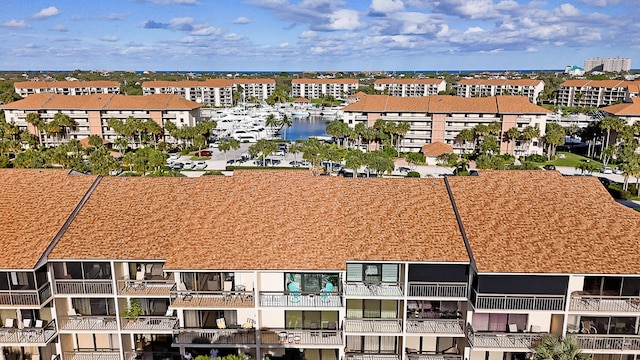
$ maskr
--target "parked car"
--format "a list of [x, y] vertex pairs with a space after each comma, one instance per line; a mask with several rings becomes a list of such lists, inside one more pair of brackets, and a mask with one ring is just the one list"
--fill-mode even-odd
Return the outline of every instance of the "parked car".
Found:
[[400, 168], [399, 166], [397, 170], [401, 173], [406, 174], [410, 171], [410, 168], [402, 166]]
[[624, 174], [624, 171], [618, 168], [614, 168], [613, 171], [614, 174], [620, 175]]
[[556, 170], [556, 169], [555, 165], [549, 164], [543, 166], [543, 169], [548, 170]]
[[178, 153], [173, 153], [169, 156], [168, 160], [177, 160], [182, 156]]
[[197, 157], [208, 157], [212, 156], [212, 152], [208, 150], [201, 150], [203, 151], [196, 152], [195, 155]]
[[185, 161], [183, 165], [183, 169], [187, 170], [191, 170], [194, 169], [194, 163], [191, 161]]
[[606, 167], [604, 166], [600, 168], [600, 173], [607, 174], [613, 174], [613, 169], [610, 167]]
[[203, 170], [207, 168], [207, 163], [204, 161], [196, 161], [193, 167], [194, 170]]
[[121, 174], [123, 172], [122, 168], [118, 168], [118, 169], [111, 170], [109, 173], [109, 175], [113, 176], [117, 176]]
[[182, 170], [184, 166], [184, 164], [180, 162], [175, 162], [170, 165], [170, 169], [176, 171]]
[[602, 177], [598, 177], [598, 179], [605, 187], [609, 187], [610, 183], [611, 185], [611, 180], [610, 180], [607, 178]]

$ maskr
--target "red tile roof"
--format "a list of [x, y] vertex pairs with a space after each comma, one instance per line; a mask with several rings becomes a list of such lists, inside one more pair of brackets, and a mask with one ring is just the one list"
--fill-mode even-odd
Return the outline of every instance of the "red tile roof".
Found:
[[179, 95], [169, 94], [155, 94], [144, 96], [131, 96], [116, 94], [97, 94], [76, 96], [56, 94], [33, 94], [24, 99], [0, 106], [0, 109], [82, 109], [90, 110], [117, 109], [178, 110], [187, 110], [199, 108], [203, 105], [201, 104], [181, 98]]
[[429, 157], [436, 157], [444, 154], [453, 152], [453, 147], [447, 144], [438, 141], [423, 145], [421, 151], [424, 156]]
[[487, 85], [502, 86], [506, 85], [517, 86], [536, 86], [543, 82], [542, 80], [528, 79], [461, 79], [457, 84], [464, 85]]
[[634, 97], [632, 99], [632, 103], [621, 103], [601, 108], [602, 111], [609, 113], [615, 116], [640, 116], [640, 98]]
[[120, 83], [117, 81], [113, 81], [99, 80], [97, 81], [39, 81], [17, 82], [13, 83], [15, 88], [22, 88], [26, 89], [33, 88], [80, 88], [95, 88], [116, 87], [120, 87]]

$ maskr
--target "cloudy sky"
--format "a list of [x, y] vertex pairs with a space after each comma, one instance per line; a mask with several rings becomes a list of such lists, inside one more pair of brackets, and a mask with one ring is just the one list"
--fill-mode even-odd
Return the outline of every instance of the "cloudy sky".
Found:
[[585, 59], [593, 57], [630, 57], [633, 68], [640, 67], [640, 21], [640, 1], [633, 0], [101, 0], [3, 0], [0, 9], [0, 70], [93, 70], [273, 71], [392, 70], [469, 70], [562, 69], [567, 65], [582, 65]]

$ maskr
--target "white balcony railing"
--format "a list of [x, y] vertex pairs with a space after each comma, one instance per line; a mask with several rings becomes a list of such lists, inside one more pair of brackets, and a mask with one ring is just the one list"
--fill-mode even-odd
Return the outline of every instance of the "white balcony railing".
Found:
[[177, 317], [153, 316], [140, 316], [136, 318], [131, 318], [125, 317], [121, 318], [121, 324], [122, 330], [139, 331], [170, 331], [178, 328], [179, 324], [179, 321]]
[[519, 349], [522, 351], [528, 351], [542, 338], [544, 334], [536, 333], [494, 333], [474, 332], [472, 325], [467, 325], [466, 331], [469, 344], [474, 348], [498, 348]]
[[333, 346], [342, 345], [342, 330], [332, 330], [320, 329], [316, 330], [302, 329], [260, 329], [261, 344], [272, 345], [279, 344], [287, 346], [306, 345], [328, 345]]
[[199, 343], [219, 345], [229, 345], [252, 344], [256, 344], [256, 333], [255, 329], [181, 329], [174, 332], [174, 344], [192, 344]]
[[120, 360], [120, 351], [112, 349], [92, 349], [82, 350], [83, 349], [75, 351], [69, 352], [64, 352], [64, 360]]
[[592, 295], [572, 294], [571, 298], [570, 307], [570, 311], [580, 311], [611, 312], [624, 312], [635, 313], [640, 312], [640, 297], [636, 296], [604, 296]]
[[570, 335], [575, 337], [580, 348], [584, 350], [631, 351], [640, 351], [640, 336], [636, 335]]
[[382, 282], [347, 282], [344, 289], [347, 296], [362, 296], [385, 297], [399, 297], [403, 295], [403, 289], [400, 283]]
[[537, 295], [515, 294], [479, 294], [474, 291], [475, 295], [475, 302], [474, 307], [477, 309], [515, 310], [530, 310], [553, 311], [564, 311], [565, 297], [561, 295]]
[[56, 279], [55, 282], [56, 287], [55, 288], [57, 294], [112, 294], [113, 292], [111, 280], [78, 280], [60, 279]]
[[344, 331], [347, 333], [402, 333], [402, 319], [346, 319], [344, 322]]
[[117, 321], [115, 316], [91, 316], [77, 315], [79, 316], [64, 317], [60, 319], [60, 330], [64, 330], [79, 331], [83, 330], [94, 331], [117, 331]]
[[342, 297], [340, 293], [336, 292], [278, 292], [260, 291], [260, 306], [265, 307], [342, 307]]
[[413, 297], [447, 297], [466, 298], [467, 294], [467, 283], [446, 283], [424, 282], [410, 282], [408, 285], [409, 289], [408, 292], [408, 296]]
[[0, 346], [21, 346], [25, 344], [31, 344], [39, 346], [44, 346], [56, 336], [57, 332], [55, 323], [52, 319], [44, 328], [34, 328], [34, 327], [19, 329], [11, 328], [13, 329], [0, 329]]
[[464, 320], [460, 319], [407, 319], [406, 333], [418, 333], [441, 334], [455, 334], [464, 335]]
[[172, 280], [138, 280], [122, 279], [117, 282], [118, 295], [135, 296], [159, 296], [168, 297], [172, 288], [176, 283]]

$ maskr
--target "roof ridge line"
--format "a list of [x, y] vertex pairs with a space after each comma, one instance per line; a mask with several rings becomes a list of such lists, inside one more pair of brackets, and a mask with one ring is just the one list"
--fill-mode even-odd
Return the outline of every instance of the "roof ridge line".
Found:
[[59, 94], [54, 93], [50, 93], [50, 95], [44, 102], [40, 107], [40, 109], [43, 109], [53, 98], [54, 97]]
[[102, 176], [98, 176], [78, 203], [65, 222], [56, 234], [47, 247], [39, 259], [34, 266], [34, 269], [36, 269], [43, 265], [48, 261], [48, 257], [61, 238], [69, 227], [80, 211], [84, 206], [100, 182], [103, 177]]
[[447, 191], [458, 226], [469, 258], [470, 265], [475, 272], [478, 273], [478, 269], [473, 254], [461, 217], [456, 204], [452, 190], [448, 181], [448, 179], [445, 175], [444, 179], [445, 187]]
[[[104, 110], [106, 109], [106, 107], [112, 100], [115, 96], [116, 95], [122, 95], [120, 94], [111, 94], [111, 95], [107, 101], [102, 105], [101, 109]], [[122, 96], [126, 96], [128, 95], [124, 95]]]

